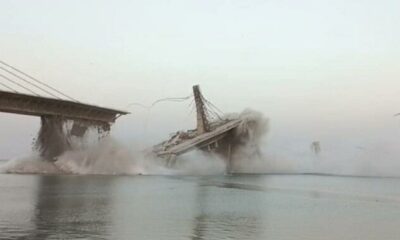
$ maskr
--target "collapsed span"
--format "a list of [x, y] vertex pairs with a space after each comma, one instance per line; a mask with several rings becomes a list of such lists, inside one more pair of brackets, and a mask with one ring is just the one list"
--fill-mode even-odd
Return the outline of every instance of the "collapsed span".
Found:
[[193, 94], [197, 112], [197, 128], [192, 130], [176, 132], [171, 138], [153, 147], [153, 152], [159, 157], [166, 159], [166, 166], [173, 166], [178, 156], [197, 149], [210, 153], [215, 153], [222, 157], [226, 162], [227, 172], [231, 172], [232, 168], [232, 160], [238, 156], [242, 149], [251, 149], [251, 155], [259, 155], [259, 151], [258, 142], [262, 135], [266, 132], [267, 126], [267, 121], [263, 118], [262, 114], [249, 110], [245, 111], [240, 114], [232, 114], [228, 116], [222, 116], [215, 114], [217, 119], [210, 119], [209, 117], [213, 112], [206, 107], [214, 107], [201, 93], [198, 85], [193, 86]]

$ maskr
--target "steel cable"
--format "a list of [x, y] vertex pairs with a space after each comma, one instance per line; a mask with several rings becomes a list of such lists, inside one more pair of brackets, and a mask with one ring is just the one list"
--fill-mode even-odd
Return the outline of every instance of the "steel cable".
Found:
[[[75, 99], [69, 96], [53, 87], [31, 76], [16, 68], [8, 64], [1, 60], [0, 59], [0, 63], [6, 66], [23, 75], [38, 83], [39, 83], [48, 88], [69, 99], [73, 101], [80, 102]], [[59, 98], [58, 96], [57, 98]]]

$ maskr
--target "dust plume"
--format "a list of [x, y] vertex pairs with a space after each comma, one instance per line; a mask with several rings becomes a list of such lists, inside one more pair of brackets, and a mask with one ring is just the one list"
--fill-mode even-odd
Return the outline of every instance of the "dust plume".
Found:
[[[285, 136], [280, 140], [274, 137], [267, 137], [270, 130], [269, 121], [262, 113], [248, 109], [239, 114], [229, 114], [223, 119], [241, 119], [241, 123], [234, 133], [235, 143], [235, 148], [232, 152], [231, 172], [261, 174], [269, 173], [300, 174], [325, 174], [363, 176], [400, 176], [400, 162], [396, 156], [400, 156], [399, 141], [396, 137], [375, 136], [374, 141], [365, 142], [358, 145], [348, 139], [338, 144], [333, 141], [317, 141], [311, 138], [309, 142], [288, 142], [289, 136]], [[46, 161], [38, 154], [22, 158], [12, 159], [0, 166], [0, 172], [5, 173], [71, 174], [142, 175], [208, 175], [225, 174], [227, 167], [226, 161], [218, 155], [196, 150], [178, 157], [175, 166], [167, 167], [164, 161], [145, 151], [134, 147], [142, 144], [123, 144], [112, 137], [104, 137], [98, 140], [96, 131], [88, 131], [84, 138], [70, 137], [68, 141], [61, 144], [68, 144], [68, 149], [52, 161]]]
[[235, 148], [233, 151], [232, 160], [232, 171], [237, 172], [241, 172], [242, 166], [244, 164], [248, 164], [248, 161], [262, 158], [260, 149], [263, 140], [268, 131], [269, 123], [268, 119], [261, 113], [250, 109], [246, 109], [236, 117], [242, 121], [239, 126], [235, 130], [234, 135], [236, 143]]
[[218, 157], [205, 155], [199, 151], [195, 151], [178, 159], [176, 166], [172, 168], [167, 168], [164, 160], [155, 157], [147, 152], [133, 149], [119, 142], [111, 137], [106, 137], [97, 142], [83, 147], [81, 142], [74, 144], [72, 140], [72, 146], [80, 146], [65, 152], [53, 161], [46, 161], [37, 154], [27, 157], [12, 159], [8, 161], [0, 166], [0, 173], [39, 174], [60, 174], [97, 175], [208, 175], [223, 174], [225, 170], [225, 163]]
[[[68, 136], [68, 141], [61, 142], [60, 146], [68, 147], [59, 157], [53, 157], [53, 161], [43, 161], [43, 157], [37, 154], [30, 157], [15, 159], [11, 160], [0, 168], [0, 172], [15, 173], [76, 174], [95, 174], [118, 175], [122, 174], [135, 175], [140, 174], [149, 175], [207, 175], [224, 174], [226, 170], [226, 162], [216, 154], [211, 154], [198, 150], [179, 156], [174, 167], [167, 167], [164, 160], [156, 157], [148, 152], [133, 148], [134, 144], [127, 146], [110, 137], [104, 137], [99, 140], [96, 138], [97, 132], [87, 131], [84, 137], [78, 137]], [[236, 165], [240, 165], [240, 162], [250, 159], [260, 157], [260, 143], [268, 128], [268, 122], [261, 113], [250, 110], [246, 110], [239, 114], [231, 114], [225, 117], [225, 119], [241, 119], [241, 123], [234, 133], [235, 143], [236, 147], [232, 156]], [[40, 138], [46, 138], [46, 142], [54, 138], [48, 134], [48, 128], [60, 127], [62, 125], [57, 123], [53, 125], [51, 121], [47, 124], [42, 125], [39, 135]], [[59, 133], [63, 136], [63, 129], [61, 128], [53, 134]], [[56, 140], [64, 139], [56, 135]], [[50, 149], [40, 149], [43, 151], [50, 151]]]

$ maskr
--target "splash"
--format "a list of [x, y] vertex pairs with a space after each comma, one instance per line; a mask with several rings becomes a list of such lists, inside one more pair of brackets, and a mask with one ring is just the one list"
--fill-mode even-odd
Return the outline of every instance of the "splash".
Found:
[[176, 167], [172, 168], [166, 167], [163, 161], [146, 152], [132, 150], [111, 137], [106, 137], [95, 144], [64, 152], [61, 156], [57, 157], [54, 162], [46, 161], [38, 155], [15, 159], [10, 160], [4, 164], [0, 166], [0, 173], [37, 174], [60, 174], [97, 175], [206, 175], [223, 174], [225, 167], [224, 162], [217, 157], [210, 157], [196, 151], [180, 158]]
[[36, 155], [29, 156], [20, 158], [11, 159], [4, 163], [0, 165], [0, 173], [7, 173], [28, 174], [62, 174], [63, 172], [53, 163], [48, 161], [44, 161], [40, 156]]

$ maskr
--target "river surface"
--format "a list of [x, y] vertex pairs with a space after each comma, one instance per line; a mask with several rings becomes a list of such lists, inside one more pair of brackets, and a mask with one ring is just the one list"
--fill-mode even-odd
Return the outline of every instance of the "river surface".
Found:
[[0, 174], [0, 239], [133, 239], [144, 240], [223, 239], [320, 240], [358, 240], [396, 240], [400, 239], [400, 179], [388, 178], [366, 178], [302, 175], [244, 175], [222, 176], [120, 176], [26, 175]]

